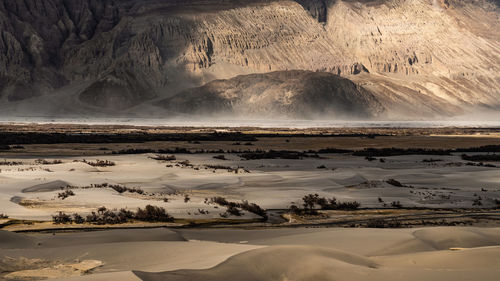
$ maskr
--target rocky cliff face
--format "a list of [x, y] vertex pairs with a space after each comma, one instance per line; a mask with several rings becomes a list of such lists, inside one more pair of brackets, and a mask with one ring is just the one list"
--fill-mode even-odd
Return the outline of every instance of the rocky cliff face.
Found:
[[244, 74], [300, 69], [333, 73], [349, 79], [373, 94], [386, 111], [386, 117], [454, 115], [463, 113], [472, 107], [482, 106], [499, 109], [500, 79], [500, 14], [498, 3], [485, 0], [391, 0], [383, 1], [285, 0], [187, 0], [0, 0], [0, 101], [3, 107], [41, 99], [56, 92], [72, 97], [72, 106], [109, 109], [119, 113], [130, 107], [176, 93], [188, 87], [200, 86], [215, 79], [225, 79]]

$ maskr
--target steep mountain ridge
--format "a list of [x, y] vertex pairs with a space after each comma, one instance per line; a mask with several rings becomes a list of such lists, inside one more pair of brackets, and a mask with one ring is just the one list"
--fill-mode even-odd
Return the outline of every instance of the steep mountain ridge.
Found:
[[238, 75], [297, 69], [334, 73], [350, 79], [371, 92], [386, 110], [386, 118], [398, 118], [402, 116], [429, 117], [462, 114], [475, 107], [499, 108], [500, 82], [500, 14], [498, 3], [485, 0], [392, 0], [385, 1], [283, 0], [214, 0], [210, 1], [150, 0], [143, 1], [131, 0], [1, 0], [0, 8], [0, 106], [6, 107], [36, 96], [40, 99], [57, 91], [74, 97], [72, 106], [107, 109], [118, 112], [153, 99], [161, 99], [190, 87], [200, 86], [215, 79], [227, 79]]

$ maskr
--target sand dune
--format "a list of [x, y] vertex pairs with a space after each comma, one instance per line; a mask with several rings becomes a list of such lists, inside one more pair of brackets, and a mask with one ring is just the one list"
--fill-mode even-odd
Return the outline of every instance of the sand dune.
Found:
[[500, 228], [456, 227], [440, 227], [412, 229], [382, 229], [330, 228], [260, 229], [247, 230], [241, 229], [182, 229], [178, 230], [160, 229], [118, 230], [80, 233], [34, 234], [27, 235], [0, 232], [0, 241], [10, 241], [0, 245], [0, 256], [20, 261], [38, 259], [53, 266], [58, 263], [67, 266], [86, 260], [100, 261], [103, 265], [94, 269], [89, 276], [65, 277], [59, 280], [87, 281], [92, 280], [257, 280], [422, 280], [496, 280], [500, 270]]
[[149, 273], [138, 271], [133, 272], [141, 279], [149, 281], [162, 280], [425, 280], [497, 280], [500, 262], [500, 246], [453, 251], [430, 251], [385, 257], [367, 258], [335, 250], [306, 246], [273, 246], [267, 248], [254, 250], [234, 256], [225, 262], [209, 270], [183, 270], [160, 273]]
[[416, 238], [430, 245], [438, 250], [444, 250], [453, 247], [469, 248], [496, 245], [500, 244], [500, 232], [486, 234], [479, 230], [469, 229], [456, 229], [451, 232], [449, 232], [442, 228], [430, 228], [428, 229], [423, 229], [415, 231], [413, 234]]
[[373, 261], [363, 257], [330, 249], [302, 246], [274, 246], [266, 248], [255, 250], [240, 254], [233, 257], [221, 264], [209, 270], [183, 270], [159, 274], [140, 272], [133, 272], [143, 280], [251, 280], [255, 281], [260, 280], [335, 280], [340, 273], [346, 274], [350, 272], [364, 273], [377, 266]]
[[446, 250], [434, 252], [423, 252], [377, 258], [375, 260], [381, 264], [393, 267], [408, 268], [450, 269], [466, 269], [470, 270], [493, 269], [500, 270], [498, 267], [500, 264], [499, 246], [491, 246], [489, 247], [472, 248], [466, 249]]
[[[450, 227], [383, 229], [352, 228], [268, 228], [248, 229], [213, 228], [209, 229], [188, 228], [122, 229], [88, 232], [22, 234], [0, 231], [0, 279], [9, 276], [41, 276], [60, 277], [64, 280], [119, 280], [123, 281], [152, 280], [413, 280], [497, 280], [500, 275], [500, 228], [483, 227], [480, 222], [473, 227]], [[150, 204], [163, 207], [176, 218], [219, 218], [226, 208], [203, 201], [213, 196], [222, 196], [235, 201], [245, 199], [267, 208], [285, 208], [310, 192], [342, 200], [359, 200], [367, 208], [375, 207], [377, 213], [389, 212], [398, 215], [409, 210], [383, 209], [377, 197], [382, 197], [388, 203], [399, 199], [405, 206], [471, 208], [476, 197], [481, 196], [485, 207], [491, 208], [500, 193], [498, 168], [463, 165], [459, 155], [442, 156], [442, 161], [432, 165], [424, 164], [422, 160], [430, 157], [418, 155], [385, 157], [385, 163], [348, 155], [327, 155], [323, 158], [242, 160], [231, 154], [226, 161], [213, 159], [213, 154], [176, 155], [177, 162], [162, 162], [151, 159], [149, 154], [134, 155], [106, 155], [105, 159], [115, 162], [117, 166], [88, 169], [87, 165], [71, 162], [82, 157], [65, 157], [62, 164], [43, 167], [28, 165], [2, 167], [0, 186], [0, 211], [15, 219], [46, 219], [59, 210], [84, 213], [99, 207], [132, 209]], [[58, 197], [60, 186], [68, 183], [81, 187], [104, 182], [142, 188], [148, 194], [120, 193], [111, 188], [74, 188], [75, 195], [64, 199]], [[234, 173], [223, 169], [199, 168], [211, 164], [245, 167], [249, 172]], [[96, 266], [85, 276], [86, 269], [69, 275], [67, 270], [82, 263]], [[333, 211], [327, 214], [334, 218], [353, 216], [354, 211], [348, 214]], [[406, 185], [398, 187], [387, 183], [387, 179], [396, 179]], [[174, 166], [178, 162], [188, 160], [193, 167]], [[210, 210], [210, 215], [194, 214], [200, 208]], [[363, 218], [368, 210], [357, 210], [356, 215]], [[242, 218], [254, 218], [253, 214], [246, 213]], [[184, 194], [191, 196], [189, 202], [184, 201]], [[429, 210], [410, 210], [415, 213]], [[23, 161], [35, 160], [27, 157]]]

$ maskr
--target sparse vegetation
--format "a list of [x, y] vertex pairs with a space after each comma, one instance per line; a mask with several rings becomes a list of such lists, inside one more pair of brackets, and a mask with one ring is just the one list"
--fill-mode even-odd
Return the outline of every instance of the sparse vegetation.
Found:
[[182, 167], [186, 167], [193, 168], [194, 166], [195, 165], [191, 164], [189, 160], [185, 160], [183, 161], [177, 162], [176, 166]]
[[72, 218], [68, 215], [62, 212], [59, 212], [57, 215], [53, 216], [53, 222], [56, 224], [65, 224], [70, 223], [72, 222]]
[[[227, 206], [227, 208], [226, 213], [235, 216], [242, 216], [243, 214], [237, 207], [231, 204]], [[228, 216], [224, 216], [224, 214], [220, 215], [223, 217], [227, 217]]]
[[371, 228], [400, 228], [403, 226], [401, 222], [401, 221], [398, 220], [394, 218], [389, 220], [379, 219], [372, 219], [367, 222], [366, 227]]
[[109, 188], [114, 190], [119, 193], [125, 193], [125, 192], [141, 194], [145, 194], [145, 193], [141, 188], [135, 187], [131, 188], [124, 186], [116, 184], [113, 184], [104, 183], [100, 184], [92, 184], [88, 186], [76, 187], [78, 186], [69, 186], [65, 188], [72, 189], [88, 189], [97, 188], [95, 189], [102, 188]]
[[279, 151], [272, 150], [266, 151], [260, 151], [258, 150], [254, 152], [249, 152], [241, 154], [238, 156], [247, 160], [272, 159], [301, 159], [307, 157], [319, 157], [316, 155], [311, 155], [307, 153], [304, 152], [290, 151], [283, 150]]
[[430, 159], [423, 159], [422, 162], [427, 163], [441, 162], [444, 160], [440, 159], [428, 158]]
[[484, 154], [472, 155], [462, 154], [461, 157], [463, 160], [476, 162], [487, 161], [500, 161], [500, 154]]
[[159, 161], [174, 161], [176, 160], [176, 156], [174, 155], [156, 155], [152, 157], [149, 158]]
[[150, 205], [146, 205], [145, 209], [138, 208], [137, 212], [135, 213], [134, 218], [138, 220], [152, 222], [171, 222], [173, 221], [173, 217], [168, 214], [164, 208]]
[[494, 168], [498, 166], [488, 163], [486, 163], [486, 164], [482, 162], [476, 163], [472, 162], [468, 162], [464, 165], [470, 166], [483, 167], [489, 167]]
[[152, 149], [137, 149], [131, 148], [129, 149], [125, 149], [116, 151], [112, 151], [112, 154], [142, 154], [151, 153], [155, 153], [156, 151]]
[[242, 208], [242, 209], [260, 216], [267, 220], [268, 216], [266, 210], [263, 209], [258, 205], [254, 203], [249, 203], [248, 201], [244, 200], [239, 205], [239, 207]]
[[207, 164], [203, 166], [207, 167], [206, 168], [210, 169], [219, 170], [217, 169], [227, 170], [231, 172], [234, 170], [234, 169], [228, 166], [218, 165], [213, 165]]
[[400, 187], [405, 187], [405, 185], [404, 185], [400, 182], [394, 179], [388, 179], [386, 182], [389, 184], [393, 186]]
[[65, 191], [58, 193], [58, 199], [59, 197], [62, 201], [63, 200], [71, 196], [75, 196], [75, 193], [71, 190], [65, 190]]
[[113, 185], [105, 183], [103, 184], [95, 184], [91, 185], [91, 187], [96, 188], [110, 188], [114, 190], [119, 193], [129, 192], [132, 193], [144, 194], [144, 192], [142, 189], [138, 188], [129, 188], [125, 186], [119, 185]]
[[156, 141], [243, 141], [241, 142], [259, 141], [255, 136], [238, 132], [221, 132], [189, 134], [167, 133], [135, 132], [117, 133], [113, 132], [86, 134], [75, 134], [71, 132], [3, 132], [0, 135], [0, 145], [43, 144], [66, 143], [93, 143], [97, 144], [112, 143], [136, 143]]
[[354, 151], [350, 150], [341, 149], [333, 148], [324, 148], [326, 149], [321, 149], [317, 151], [310, 150], [308, 151], [309, 153], [320, 154], [338, 154], [347, 153], [351, 153]]
[[213, 203], [223, 206], [225, 206], [229, 205], [229, 201], [228, 201], [223, 197], [214, 197], [210, 199], [210, 202]]
[[41, 159], [37, 159], [35, 162], [35, 164], [40, 165], [54, 165], [61, 164], [64, 162], [61, 160], [51, 160]]
[[335, 197], [329, 198], [321, 197], [317, 194], [307, 194], [302, 199], [303, 204], [303, 209], [301, 209], [295, 205], [291, 205], [290, 210], [293, 213], [299, 215], [318, 215], [317, 208], [318, 205], [321, 210], [357, 210], [361, 205], [358, 201], [344, 202], [338, 202]]
[[454, 151], [457, 152], [500, 152], [500, 145], [488, 145], [484, 146], [467, 148], [459, 148]]
[[88, 215], [85, 218], [75, 212], [72, 217], [60, 211], [57, 215], [53, 216], [53, 222], [56, 224], [68, 224], [70, 223], [81, 224], [85, 223], [101, 225], [108, 224], [121, 224], [135, 220], [149, 222], [173, 222], [174, 218], [167, 213], [165, 209], [157, 206], [147, 205], [144, 209], [138, 208], [136, 212], [129, 211], [125, 209], [121, 209], [118, 211], [113, 211], [103, 207], [98, 208], [97, 212], [93, 211]]
[[23, 162], [17, 161], [8, 161], [5, 159], [2, 161], [0, 161], [0, 166], [18, 166], [23, 165]]
[[96, 161], [92, 162], [93, 161], [88, 161], [84, 159], [84, 160], [80, 161], [91, 166], [96, 167], [106, 167], [115, 166], [116, 164], [115, 162], [107, 160], [102, 160], [96, 159]]
[[173, 149], [160, 149], [156, 150], [152, 149], [126, 149], [114, 151], [113, 150], [112, 154], [144, 154], [148, 153], [167, 154], [191, 154], [212, 153], [225, 153], [225, 151], [221, 149], [215, 150], [208, 150], [202, 149], [190, 150], [186, 148], [181, 148], [177, 147]]
[[7, 219], [10, 217], [2, 213], [0, 213], [0, 219]]
[[209, 214], [209, 211], [204, 209], [198, 209], [198, 213], [201, 214], [205, 215]]
[[217, 204], [221, 206], [227, 207], [227, 213], [237, 216], [241, 216], [243, 214], [237, 209], [239, 208], [255, 214], [260, 216], [267, 220], [268, 216], [266, 210], [263, 209], [258, 205], [254, 203], [250, 203], [244, 199], [241, 203], [235, 202], [231, 202], [227, 200], [223, 197], [214, 197], [209, 200], [207, 198], [204, 203], [213, 203]]
[[366, 148], [366, 149], [359, 151], [352, 152], [354, 156], [377, 157], [387, 157], [391, 156], [410, 155], [450, 155], [451, 150], [434, 149], [410, 148], [406, 149], [400, 148], [380, 148], [382, 149], [374, 148]]
[[74, 214], [73, 215], [73, 222], [77, 224], [81, 224], [85, 223], [85, 219], [80, 215], [76, 213]]

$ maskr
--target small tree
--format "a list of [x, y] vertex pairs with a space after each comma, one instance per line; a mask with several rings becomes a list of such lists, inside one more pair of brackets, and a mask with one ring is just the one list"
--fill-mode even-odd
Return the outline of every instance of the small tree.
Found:
[[146, 205], [145, 209], [138, 208], [138, 209], [135, 215], [135, 218], [139, 220], [145, 221], [156, 222], [171, 222], [173, 221], [173, 217], [168, 214], [164, 208], [150, 205]]
[[71, 223], [72, 221], [71, 217], [68, 215], [62, 212], [59, 212], [57, 215], [53, 216], [53, 222], [56, 224], [64, 224]]
[[302, 198], [303, 202], [304, 209], [307, 210], [311, 211], [314, 210], [316, 202], [317, 204], [319, 197], [319, 195], [317, 194], [309, 194], [307, 195], [306, 195]]
[[80, 215], [76, 213], [74, 214], [73, 215], [73, 221], [77, 224], [83, 224], [85, 221], [85, 219]]

